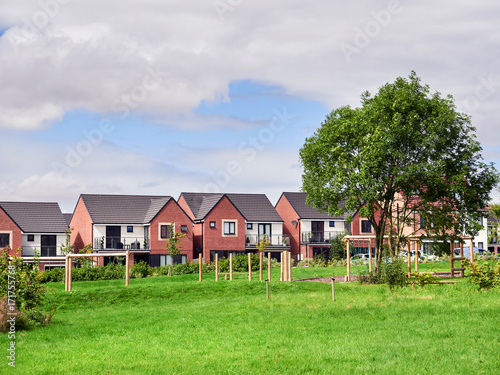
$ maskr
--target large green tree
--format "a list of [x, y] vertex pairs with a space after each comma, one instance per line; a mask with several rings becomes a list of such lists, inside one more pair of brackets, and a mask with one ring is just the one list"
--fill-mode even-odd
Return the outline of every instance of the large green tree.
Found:
[[431, 94], [428, 86], [422, 84], [418, 76], [413, 71], [408, 79], [399, 77], [395, 82], [382, 86], [374, 97], [368, 92], [361, 94], [361, 107], [355, 108], [344, 106], [331, 112], [313, 136], [307, 138], [300, 154], [304, 172], [302, 189], [307, 193], [307, 203], [332, 215], [359, 212], [360, 216], [369, 218], [376, 236], [376, 263], [378, 268], [381, 258], [381, 250], [385, 239], [392, 256], [396, 255], [401, 245], [407, 241], [407, 227], [420, 228], [420, 217], [430, 225], [425, 225], [426, 235], [459, 238], [461, 233], [475, 234], [479, 228], [477, 223], [481, 214], [478, 209], [487, 206], [490, 192], [499, 179], [493, 164], [484, 164], [481, 154], [482, 149], [474, 134], [475, 130], [468, 115], [458, 112], [451, 96], [443, 97], [438, 92]]

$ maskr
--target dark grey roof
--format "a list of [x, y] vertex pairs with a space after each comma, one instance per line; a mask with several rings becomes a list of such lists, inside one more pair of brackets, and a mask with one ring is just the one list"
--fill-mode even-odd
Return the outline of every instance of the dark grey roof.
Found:
[[73, 214], [71, 213], [63, 213], [63, 217], [64, 217], [67, 223], [68, 227], [69, 227]]
[[321, 212], [314, 208], [307, 205], [306, 200], [307, 193], [301, 192], [284, 192], [283, 194], [290, 203], [297, 213], [301, 219], [319, 219], [328, 220], [332, 219], [343, 220], [348, 216], [348, 213], [344, 213], [343, 215], [336, 216], [332, 216], [325, 212]]
[[184, 193], [183, 191], [182, 195], [195, 217], [195, 220], [203, 220], [205, 217], [222, 198], [225, 195], [248, 222], [281, 222], [283, 221], [265, 194], [250, 194], [230, 193], [226, 194], [218, 193]]
[[58, 204], [53, 202], [0, 202], [0, 206], [7, 214], [20, 228], [25, 233], [63, 233], [68, 227]]
[[150, 222], [167, 203], [172, 198], [169, 196], [153, 196], [131, 195], [113, 195], [91, 194], [82, 194], [81, 197], [85, 205], [94, 224], [146, 224]]

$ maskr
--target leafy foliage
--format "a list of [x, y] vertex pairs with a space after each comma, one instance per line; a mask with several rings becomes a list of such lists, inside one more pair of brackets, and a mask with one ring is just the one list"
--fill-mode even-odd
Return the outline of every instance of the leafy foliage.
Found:
[[487, 205], [490, 192], [499, 179], [493, 164], [487, 165], [482, 162], [481, 147], [474, 134], [475, 130], [468, 115], [457, 112], [452, 96], [442, 97], [439, 93], [431, 94], [428, 86], [423, 84], [413, 71], [407, 80], [400, 77], [393, 83], [382, 86], [374, 97], [366, 91], [361, 98], [362, 107], [356, 108], [346, 106], [333, 110], [312, 137], [308, 137], [300, 152], [300, 158], [304, 169], [302, 190], [307, 192], [307, 203], [332, 215], [357, 212], [369, 220], [376, 234], [375, 253], [377, 268], [381, 263], [384, 238], [387, 234], [390, 254], [393, 259], [398, 252], [400, 244], [406, 242], [404, 228], [420, 228], [420, 217], [428, 224], [423, 231], [423, 235], [441, 238], [459, 237], [464, 230], [472, 235], [479, 230], [478, 220], [481, 215], [477, 210]]
[[435, 276], [434, 276], [432, 272], [428, 271], [429, 272], [424, 272], [420, 273], [418, 272], [412, 273], [412, 277], [414, 277], [415, 281], [416, 284], [422, 288], [426, 285], [436, 283], [439, 279]]
[[[6, 247], [2, 251], [0, 258], [0, 298], [3, 302], [0, 304], [2, 309], [0, 312], [3, 324], [5, 324], [4, 317], [8, 316], [7, 312], [13, 312], [7, 302], [15, 301], [16, 322], [16, 329], [26, 329], [38, 324], [48, 324], [54, 312], [54, 309], [48, 313], [42, 312], [42, 303], [45, 297], [45, 289], [40, 279], [41, 274], [39, 270], [37, 261], [33, 264], [24, 263], [23, 259], [15, 255], [9, 256], [10, 247]], [[6, 329], [5, 325], [0, 330]], [[21, 249], [16, 252], [20, 253]]]
[[470, 271], [469, 279], [474, 285], [478, 286], [479, 290], [489, 289], [500, 286], [500, 262], [497, 263], [496, 267], [493, 267], [489, 262], [485, 262], [481, 263], [477, 262], [469, 263], [471, 262], [467, 260], [463, 262]]

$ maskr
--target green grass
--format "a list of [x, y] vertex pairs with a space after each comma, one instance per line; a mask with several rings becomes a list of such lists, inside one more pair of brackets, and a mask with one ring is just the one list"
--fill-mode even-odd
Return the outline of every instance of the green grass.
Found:
[[[390, 292], [386, 286], [351, 283], [335, 283], [336, 300], [332, 303], [330, 283], [279, 282], [279, 270], [273, 270], [273, 279], [270, 284], [270, 300], [266, 299], [265, 283], [258, 282], [258, 275], [254, 275], [252, 283], [243, 275], [237, 275], [233, 281], [223, 280], [215, 282], [213, 274], [206, 274], [200, 284], [197, 275], [133, 279], [126, 288], [123, 280], [73, 283], [73, 291], [66, 294], [62, 283], [49, 284], [48, 303], [54, 303], [59, 307], [50, 326], [19, 333], [16, 339], [16, 370], [9, 368], [5, 356], [0, 368], [0, 373], [39, 374], [348, 374], [356, 373], [369, 374], [500, 374], [500, 290], [494, 290], [478, 293], [475, 287], [467, 282], [451, 285], [430, 285], [420, 290], [408, 288]], [[292, 269], [293, 279], [345, 274], [342, 268]], [[3, 335], [2, 348], [7, 348], [7, 336]]]

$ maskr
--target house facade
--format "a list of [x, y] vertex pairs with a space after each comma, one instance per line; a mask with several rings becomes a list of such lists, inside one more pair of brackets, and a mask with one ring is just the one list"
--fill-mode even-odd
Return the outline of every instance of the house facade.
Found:
[[307, 205], [306, 200], [307, 194], [302, 192], [283, 192], [274, 208], [283, 220], [283, 229], [285, 234], [289, 235], [291, 252], [292, 256], [297, 260], [301, 260], [321, 255], [328, 258], [331, 246], [331, 239], [350, 232], [350, 227], [345, 220], [347, 215], [337, 216], [333, 216], [317, 210]]
[[[130, 251], [132, 263], [143, 261], [152, 266], [160, 266], [176, 263], [182, 263], [193, 260], [193, 222], [171, 196], [114, 195], [82, 194], [79, 198], [70, 222], [71, 234], [71, 243], [75, 248], [76, 253], [88, 245], [97, 253], [113, 253]], [[181, 242], [181, 253], [173, 258], [166, 249], [167, 242], [172, 234], [172, 227], [175, 232], [185, 235]], [[100, 264], [106, 264], [113, 259], [105, 257], [99, 259]]]
[[[64, 267], [64, 255], [61, 250], [61, 245], [65, 243], [66, 239], [65, 232], [68, 228], [66, 220], [65, 220], [58, 204], [51, 202], [0, 202], [0, 249], [9, 246], [11, 255], [16, 254], [24, 258], [27, 263], [33, 262], [33, 257], [38, 256], [40, 269], [49, 269], [53, 267]], [[60, 261], [54, 260], [44, 261], [44, 258], [56, 258], [61, 257]], [[18, 253], [18, 249], [21, 249], [21, 254]]]
[[289, 236], [283, 233], [283, 222], [265, 194], [236, 194], [196, 193], [182, 192], [177, 202], [188, 214], [195, 224], [195, 254], [201, 253], [206, 261], [213, 261], [216, 253], [220, 257], [228, 257], [229, 253], [242, 254], [256, 251], [262, 239], [266, 238], [269, 242], [267, 250], [273, 256], [279, 259], [282, 251], [290, 249], [290, 243]]

